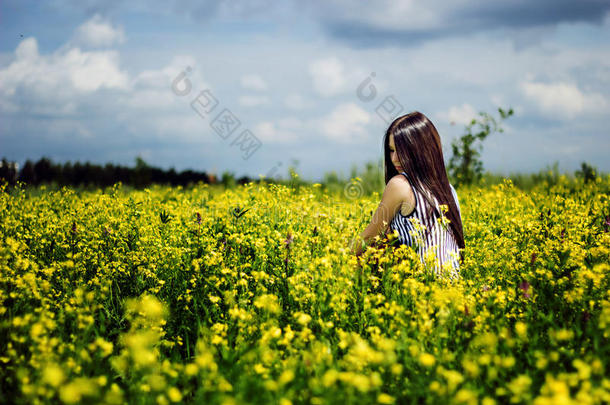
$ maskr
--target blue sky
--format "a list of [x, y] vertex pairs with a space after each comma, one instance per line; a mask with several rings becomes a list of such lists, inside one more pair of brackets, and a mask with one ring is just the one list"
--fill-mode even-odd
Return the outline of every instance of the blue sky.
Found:
[[[283, 174], [296, 159], [301, 176], [315, 181], [331, 169], [348, 176], [351, 166], [381, 159], [383, 134], [393, 114], [419, 110], [428, 116], [439, 130], [448, 162], [451, 141], [463, 132], [464, 125], [480, 111], [493, 113], [499, 107], [512, 107], [516, 114], [503, 124], [506, 132], [490, 136], [484, 144], [483, 161], [486, 169], [501, 173], [538, 171], [558, 161], [560, 170], [573, 171], [584, 161], [610, 172], [610, 132], [610, 1], [508, 1], [456, 0], [350, 2], [341, 0], [314, 1], [136, 1], [6, 0], [0, 3], [0, 156], [19, 162], [46, 156], [60, 162], [75, 160], [133, 165], [136, 155], [159, 167], [233, 173], [253, 177]], [[191, 91], [181, 97], [172, 88], [172, 82], [184, 71]], [[218, 126], [227, 116], [240, 125]], [[375, 97], [362, 97], [372, 85]], [[175, 88], [184, 90], [186, 81], [180, 80]]]

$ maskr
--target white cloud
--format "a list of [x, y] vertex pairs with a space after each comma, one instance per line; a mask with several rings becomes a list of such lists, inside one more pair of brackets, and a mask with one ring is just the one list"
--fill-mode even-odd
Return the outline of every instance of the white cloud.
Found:
[[307, 108], [311, 107], [311, 103], [308, 101], [301, 95], [297, 93], [291, 93], [284, 99], [284, 103], [287, 108], [291, 110], [303, 110]]
[[262, 105], [267, 104], [270, 102], [269, 98], [266, 96], [247, 95], [243, 95], [238, 98], [238, 103], [243, 106], [250, 107], [258, 106]]
[[477, 116], [477, 112], [471, 104], [465, 103], [461, 104], [463, 105], [455, 106], [451, 106], [448, 111], [437, 113], [436, 116], [440, 119], [452, 125], [468, 125], [471, 121], [471, 120]]
[[342, 63], [337, 57], [330, 57], [328, 58], [315, 60], [309, 64], [309, 72], [313, 82], [314, 90], [319, 94], [326, 97], [335, 95], [345, 90], [346, 80], [346, 74]]
[[123, 99], [125, 107], [150, 111], [154, 109], [157, 110], [164, 109], [175, 106], [177, 97], [166, 89], [153, 89], [149, 88], [135, 91], [132, 92]]
[[15, 51], [16, 58], [18, 61], [27, 62], [35, 61], [39, 57], [38, 50], [38, 45], [36, 40], [34, 37], [30, 37], [23, 40], [18, 46]]
[[570, 119], [585, 112], [594, 113], [603, 113], [608, 111], [610, 105], [608, 101], [602, 94], [591, 92], [586, 94], [578, 88], [575, 84], [566, 82], [545, 83], [529, 81], [521, 82], [521, 89], [526, 96], [535, 102], [540, 111], [553, 117]]
[[258, 75], [254, 74], [250, 74], [241, 77], [240, 81], [241, 85], [244, 89], [258, 91], [265, 91], [268, 87], [266, 82]]
[[285, 143], [291, 143], [299, 138], [298, 137], [295, 132], [304, 128], [303, 122], [299, 119], [294, 117], [282, 118], [276, 122], [270, 121], [263, 121], [254, 126], [254, 133], [262, 142]]
[[100, 47], [108, 47], [117, 44], [123, 43], [125, 40], [125, 35], [123, 29], [120, 27], [114, 27], [107, 21], [105, 21], [98, 13], [90, 19], [78, 27], [74, 34], [72, 42], [75, 44], [83, 46]]
[[[0, 111], [5, 114], [24, 113], [52, 118], [40, 123], [57, 139], [62, 139], [62, 131], [82, 137], [92, 137], [95, 132], [91, 122], [107, 116], [116, 125], [124, 125], [125, 134], [137, 139], [140, 135], [152, 139], [160, 139], [170, 137], [200, 141], [202, 128], [208, 126], [189, 106], [189, 102], [195, 98], [201, 90], [211, 87], [204, 82], [192, 56], [175, 56], [169, 64], [161, 68], [145, 70], [130, 78], [128, 74], [121, 70], [119, 54], [113, 50], [84, 51], [68, 43], [49, 54], [39, 54], [36, 38], [26, 38], [16, 48], [13, 61], [0, 70]], [[171, 83], [187, 66], [191, 68], [188, 77], [192, 85], [192, 90], [188, 96], [180, 97], [171, 92]]]
[[170, 63], [162, 69], [152, 69], [144, 70], [136, 75], [131, 83], [131, 87], [136, 88], [150, 88], [167, 89], [170, 84], [176, 77], [182, 73], [186, 74], [186, 78], [191, 82], [194, 89], [200, 88], [204, 88], [208, 86], [203, 80], [201, 73], [197, 67], [197, 63], [195, 59], [192, 55], [177, 55], [172, 57]]
[[331, 113], [319, 121], [319, 126], [322, 133], [329, 138], [341, 142], [359, 141], [367, 138], [366, 126], [371, 120], [370, 114], [354, 103], [344, 103], [335, 108]]
[[[158, 69], [149, 69], [141, 72], [134, 77], [129, 86], [130, 91], [125, 93], [125, 102], [127, 106], [137, 108], [154, 109], [167, 111], [167, 108], [181, 104], [181, 97], [176, 96], [170, 89], [171, 84], [177, 76], [188, 70], [186, 77], [191, 83], [192, 89], [190, 93], [184, 97], [189, 102], [196, 98], [203, 89], [209, 89], [210, 87], [203, 79], [194, 57], [189, 55], [180, 55], [172, 58], [171, 62], [165, 67]], [[183, 88], [184, 84], [180, 83], [178, 88]]]
[[281, 126], [287, 129], [295, 130], [300, 128], [304, 128], [305, 123], [300, 119], [296, 117], [287, 117], [279, 120], [280, 126]]
[[[325, 97], [341, 96], [345, 99], [346, 95], [353, 97], [357, 97], [357, 91], [360, 85], [366, 81], [369, 81], [368, 86], [373, 85], [379, 95], [389, 92], [394, 92], [396, 87], [395, 83], [390, 86], [388, 79], [395, 71], [402, 71], [402, 65], [394, 66], [387, 71], [385, 77], [377, 72], [370, 70], [371, 66], [366, 67], [361, 65], [361, 61], [371, 59], [367, 53], [356, 55], [348, 53], [340, 58], [336, 56], [312, 60], [309, 64], [308, 70], [312, 83], [314, 92], [318, 95]], [[373, 60], [384, 58], [377, 52], [374, 51], [370, 53], [376, 55]], [[294, 101], [298, 104], [300, 96], [292, 95]], [[386, 67], [391, 66], [387, 63]], [[366, 63], [370, 65], [371, 61]]]
[[128, 75], [119, 68], [119, 54], [115, 51], [82, 51], [78, 48], [64, 49], [49, 55], [39, 55], [36, 38], [26, 38], [17, 47], [15, 51], [15, 59], [6, 67], [0, 71], [0, 95], [2, 99], [2, 108], [13, 113], [22, 107], [33, 113], [49, 113], [55, 110], [60, 116], [74, 111], [76, 95], [91, 93], [101, 89], [126, 89], [128, 85]]
[[65, 67], [70, 80], [76, 90], [87, 92], [95, 91], [101, 88], [125, 88], [127, 84], [127, 74], [120, 71], [118, 64], [119, 56], [116, 51], [84, 52], [76, 48], [70, 50], [67, 54], [59, 56], [56, 60], [57, 65]]
[[262, 141], [269, 140], [275, 140], [278, 136], [278, 132], [273, 122], [269, 121], [259, 122], [255, 127], [254, 132], [257, 137]]

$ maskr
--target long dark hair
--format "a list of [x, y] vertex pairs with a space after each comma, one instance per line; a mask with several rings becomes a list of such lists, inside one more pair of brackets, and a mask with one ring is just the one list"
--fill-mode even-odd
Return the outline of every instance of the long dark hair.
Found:
[[[400, 166], [406, 173], [409, 182], [423, 197], [427, 202], [427, 217], [432, 213], [434, 218], [440, 218], [441, 213], [437, 209], [431, 196], [436, 197], [439, 205], [448, 205], [448, 211], [446, 216], [450, 221], [449, 226], [457, 244], [460, 249], [465, 247], [462, 223], [450, 186], [444, 162], [440, 137], [434, 125], [424, 114], [415, 111], [397, 118], [389, 125], [384, 137], [384, 151], [385, 183], [387, 184], [392, 177], [399, 173], [392, 163], [389, 148], [390, 135], [394, 135], [394, 142]], [[461, 250], [459, 256], [463, 258]], [[431, 230], [427, 229], [427, 233]]]

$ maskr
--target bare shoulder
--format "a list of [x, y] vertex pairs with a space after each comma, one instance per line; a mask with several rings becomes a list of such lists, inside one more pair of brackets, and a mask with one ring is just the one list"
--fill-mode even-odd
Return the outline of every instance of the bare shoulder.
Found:
[[400, 174], [399, 174], [392, 177], [388, 182], [386, 186], [386, 190], [393, 193], [397, 194], [403, 197], [407, 197], [409, 194], [413, 194], [410, 184], [406, 177]]
[[390, 179], [386, 185], [384, 193], [387, 193], [389, 198], [400, 201], [401, 211], [404, 214], [412, 212], [415, 207], [415, 196], [411, 186], [406, 177], [400, 174], [397, 174]]

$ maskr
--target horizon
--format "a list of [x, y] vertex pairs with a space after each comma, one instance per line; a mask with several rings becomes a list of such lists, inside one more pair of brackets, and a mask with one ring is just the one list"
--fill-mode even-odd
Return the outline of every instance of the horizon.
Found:
[[[229, 170], [222, 172], [215, 172], [203, 169], [195, 169], [191, 167], [186, 167], [182, 169], [178, 169], [174, 166], [168, 167], [161, 167], [154, 164], [143, 159], [139, 156], [135, 156], [133, 164], [118, 164], [111, 162], [103, 162], [101, 163], [89, 161], [70, 160], [62, 162], [55, 161], [46, 156], [44, 156], [36, 160], [26, 159], [22, 164], [18, 162], [7, 160], [9, 164], [16, 164], [16, 172], [18, 173], [27, 162], [29, 160], [32, 165], [45, 158], [49, 159], [52, 164], [60, 166], [64, 166], [67, 164], [87, 164], [98, 165], [102, 168], [107, 164], [133, 169], [137, 167], [137, 160], [140, 159], [150, 168], [155, 169], [160, 169], [167, 172], [173, 170], [178, 174], [182, 172], [191, 171], [208, 176], [212, 176], [220, 181], [226, 173], [231, 176], [236, 180], [247, 178], [252, 181], [268, 180], [277, 181], [290, 181], [291, 179], [289, 168], [294, 168], [300, 180], [310, 183], [324, 183], [324, 177], [331, 174], [336, 174], [341, 181], [349, 181], [354, 179], [350, 175], [351, 169], [346, 173], [331, 171], [325, 172], [321, 178], [312, 179], [303, 177], [299, 172], [298, 167], [291, 165], [286, 168], [286, 172], [274, 171], [270, 175], [254, 177], [247, 174], [239, 175]], [[496, 176], [500, 176], [508, 178], [519, 176], [530, 176], [543, 173], [550, 172], [556, 173], [560, 175], [572, 176], [582, 169], [581, 166], [572, 171], [568, 170], [561, 170], [559, 167], [559, 162], [556, 161], [537, 171], [527, 172], [519, 172], [503, 173], [495, 172], [484, 169], [483, 175]], [[610, 176], [609, 172], [603, 171], [594, 166], [590, 166], [588, 162], [583, 162], [580, 164], [587, 164], [591, 168], [595, 170], [597, 175], [601, 177]], [[360, 175], [367, 164], [376, 164], [371, 160], [356, 169]], [[3, 166], [4, 157], [0, 157], [0, 167]], [[383, 166], [379, 169], [383, 172]]]

